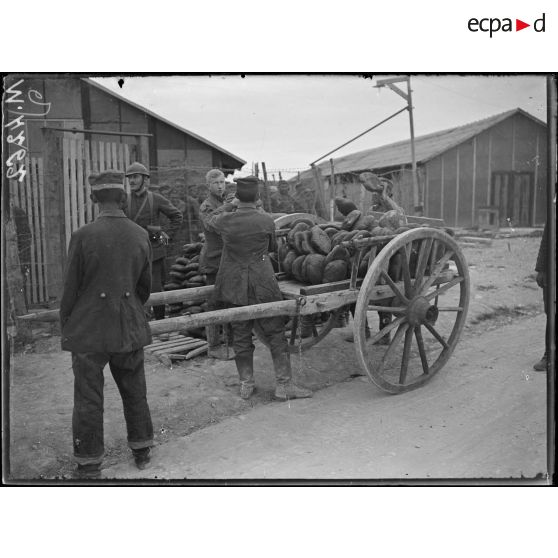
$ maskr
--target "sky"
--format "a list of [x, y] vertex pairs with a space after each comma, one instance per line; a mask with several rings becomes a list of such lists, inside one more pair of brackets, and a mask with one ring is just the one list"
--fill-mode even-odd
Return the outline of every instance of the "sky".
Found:
[[[250, 174], [254, 162], [265, 162], [269, 176], [281, 172], [284, 179], [309, 168], [310, 163], [395, 113], [406, 105], [406, 101], [388, 88], [376, 88], [376, 80], [394, 76], [381, 75], [372, 79], [354, 75], [238, 75], [125, 77], [122, 89], [117, 83], [120, 77], [95, 78], [99, 83], [212, 142], [248, 162], [240, 174]], [[467, 123], [519, 107], [546, 122], [546, 78], [542, 75], [417, 75], [411, 77], [415, 137]], [[338, 156], [410, 138], [408, 111], [405, 111], [332, 155]]]

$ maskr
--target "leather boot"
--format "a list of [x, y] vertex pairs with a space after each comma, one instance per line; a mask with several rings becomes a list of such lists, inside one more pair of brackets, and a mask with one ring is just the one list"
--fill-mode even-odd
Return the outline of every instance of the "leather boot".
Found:
[[288, 352], [283, 352], [281, 353], [272, 354], [272, 358], [275, 371], [276, 380], [277, 384], [275, 392], [275, 398], [282, 400], [301, 398], [307, 398], [313, 395], [311, 391], [296, 385], [292, 380], [292, 372], [290, 360], [290, 356]]
[[94, 463], [96, 464], [77, 465], [77, 468], [72, 475], [74, 479], [79, 480], [96, 480], [101, 479], [101, 463]]
[[206, 326], [206, 337], [208, 344], [208, 357], [215, 358], [221, 360], [231, 360], [235, 357], [233, 349], [221, 343], [220, 326], [211, 325], [213, 326]]
[[142, 470], [146, 469], [149, 465], [150, 461], [150, 448], [149, 447], [145, 448], [137, 449], [132, 450], [135, 462], [138, 469]]
[[235, 356], [235, 362], [239, 376], [240, 382], [240, 397], [247, 400], [252, 395], [255, 386], [253, 376], [253, 354], [241, 354]]
[[547, 371], [548, 367], [548, 359], [547, 352], [545, 352], [545, 353], [539, 362], [537, 362], [532, 368], [536, 371]]

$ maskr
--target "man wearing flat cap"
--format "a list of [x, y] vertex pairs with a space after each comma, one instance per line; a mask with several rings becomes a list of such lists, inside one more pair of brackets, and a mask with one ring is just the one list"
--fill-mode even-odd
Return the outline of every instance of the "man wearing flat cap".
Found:
[[151, 263], [152, 249], [147, 231], [126, 217], [121, 208], [125, 204], [124, 176], [122, 172], [108, 170], [89, 177], [92, 201], [98, 204], [100, 212], [96, 220], [78, 229], [72, 234], [68, 251], [60, 310], [62, 349], [71, 351], [74, 377], [73, 446], [77, 466], [76, 477], [84, 479], [99, 478], [104, 453], [103, 432], [103, 370], [107, 362], [122, 398], [129, 444], [139, 469], [145, 468], [149, 461], [150, 448], [153, 444], [153, 431], [150, 412], [147, 402], [143, 347], [151, 342], [151, 335], [143, 306], [149, 298], [151, 286]]
[[[230, 308], [283, 300], [269, 257], [269, 252], [275, 248], [275, 225], [272, 217], [257, 208], [258, 190], [258, 179], [254, 176], [237, 179], [236, 204], [227, 203], [207, 221], [207, 226], [221, 236], [223, 243], [223, 250], [219, 269], [216, 276], [214, 296], [215, 300]], [[255, 385], [254, 381], [253, 358], [254, 346], [252, 336], [255, 320], [268, 339], [276, 377], [275, 397], [282, 400], [311, 396], [312, 392], [296, 385], [292, 380], [290, 357], [284, 331], [284, 317], [271, 317], [232, 323], [236, 367], [240, 378], [240, 396], [246, 400], [252, 395]]]
[[283, 213], [290, 214], [295, 212], [295, 203], [294, 198], [289, 194], [289, 183], [281, 179], [277, 186], [278, 191], [271, 196], [271, 213]]

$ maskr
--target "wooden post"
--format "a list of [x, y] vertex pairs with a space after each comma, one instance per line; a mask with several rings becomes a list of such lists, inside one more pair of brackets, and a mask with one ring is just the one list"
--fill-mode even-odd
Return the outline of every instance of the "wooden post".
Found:
[[268, 180], [267, 175], [266, 166], [265, 162], [262, 162], [262, 168], [264, 184], [264, 208], [266, 212], [271, 213], [271, 206], [269, 186], [267, 180]]
[[282, 176], [281, 171], [278, 172], [279, 180], [282, 180]]
[[255, 164], [255, 168], [254, 175], [259, 178], [259, 164], [257, 161]]
[[48, 287], [49, 294], [57, 296], [61, 293], [63, 278], [63, 271], [66, 257], [64, 207], [62, 164], [62, 150], [61, 139], [55, 131], [43, 129], [44, 194], [45, 198], [44, 212], [46, 233], [46, 245], [47, 249], [46, 260]]
[[312, 165], [312, 169], [313, 173], [316, 190], [315, 208], [317, 215], [327, 220], [328, 218], [328, 212], [325, 203], [325, 196], [324, 189], [323, 180], [320, 169], [314, 165]]
[[330, 158], [330, 221], [334, 222], [335, 208], [335, 199], [336, 195], [335, 186], [335, 175], [333, 158]]

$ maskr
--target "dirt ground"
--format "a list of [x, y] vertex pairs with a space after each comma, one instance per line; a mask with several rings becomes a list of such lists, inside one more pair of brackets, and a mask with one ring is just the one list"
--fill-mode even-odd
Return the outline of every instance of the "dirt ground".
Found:
[[[9, 479], [45, 479], [68, 478], [73, 468], [71, 438], [71, 427], [73, 384], [70, 355], [60, 350], [60, 341], [51, 323], [34, 328], [32, 342], [14, 352], [9, 380], [10, 452], [10, 471]], [[245, 401], [238, 396], [238, 380], [233, 362], [219, 361], [203, 357], [168, 368], [152, 357], [146, 356], [148, 395], [155, 432], [155, 444], [161, 447], [232, 416], [242, 417], [252, 410], [269, 404], [280, 405], [273, 400], [274, 379], [268, 351], [257, 341], [255, 361], [257, 392], [251, 400]], [[535, 281], [534, 265], [540, 241], [540, 231], [524, 230], [518, 236], [494, 239], [491, 246], [479, 245], [462, 247], [469, 266], [471, 281], [471, 302], [462, 340], [472, 347], [483, 345], [483, 334], [509, 324], [532, 323], [530, 319], [543, 313], [542, 294]], [[357, 365], [353, 345], [344, 341], [341, 336], [349, 330], [338, 329], [332, 331], [324, 341], [309, 351], [293, 357], [293, 367], [297, 381], [317, 391], [348, 381], [362, 374]], [[121, 403], [115, 384], [107, 371], [105, 375], [105, 468], [117, 467], [130, 461]], [[525, 353], [526, 347], [518, 343], [506, 354], [510, 364]], [[535, 360], [544, 352], [544, 326], [540, 332], [538, 346], [529, 346]], [[428, 397], [428, 385], [414, 392], [420, 397]], [[477, 451], [475, 445], [468, 450]]]

